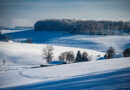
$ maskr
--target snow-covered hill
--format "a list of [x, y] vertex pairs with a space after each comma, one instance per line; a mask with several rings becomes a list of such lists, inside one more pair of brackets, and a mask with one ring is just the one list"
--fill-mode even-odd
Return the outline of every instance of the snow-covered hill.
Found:
[[[108, 80], [112, 78], [114, 79], [119, 81], [118, 83], [115, 84], [121, 85], [122, 83], [120, 80], [121, 78], [118, 78], [123, 75], [124, 79], [122, 77], [122, 81], [123, 80], [126, 80], [130, 78], [125, 78], [125, 75], [129, 76], [130, 74], [129, 72], [125, 72], [125, 74], [118, 73], [116, 77], [116, 75], [108, 74], [108, 75], [106, 74], [106, 77], [102, 75], [100, 75], [100, 77], [96, 77], [97, 76], [96, 75], [105, 73], [113, 72], [122, 69], [130, 68], [130, 58], [122, 58], [118, 59], [102, 60], [101, 60], [102, 61], [85, 62], [70, 64], [56, 66], [40, 68], [30, 69], [26, 70], [24, 69], [19, 71], [7, 72], [0, 73], [0, 88], [15, 86], [29, 84], [33, 83], [34, 86], [36, 82], [37, 83], [43, 83], [49, 81], [56, 80], [60, 80], [72, 78], [75, 78], [73, 81], [73, 83], [75, 83], [74, 85], [79, 86], [81, 85], [82, 87], [82, 83], [80, 84], [76, 84], [75, 79], [76, 81], [76, 77], [85, 76], [89, 76], [87, 77], [94, 75], [97, 79], [90, 79], [84, 78], [82, 82], [88, 80], [87, 83], [86, 81], [87, 85], [90, 85], [92, 81], [93, 82], [92, 85], [95, 81], [95, 85], [97, 81], [100, 81], [100, 83], [107, 85], [106, 83], [101, 80], [102, 78], [103, 77], [109, 81], [110, 82], [111, 88], [113, 82]], [[55, 85], [59, 86], [63, 83], [60, 83], [60, 85], [56, 83], [54, 83]], [[127, 84], [130, 84], [128, 80], [127, 82]], [[29, 87], [32, 88], [37, 88], [35, 87]], [[44, 87], [46, 86], [41, 86]], [[91, 82], [89, 81], [91, 80]], [[19, 89], [18, 87], [17, 89]]]
[[[0, 57], [0, 62], [1, 60], [0, 64], [2, 64], [2, 61], [5, 60], [6, 60], [6, 63], [23, 64], [21, 65], [26, 64], [40, 64], [44, 63], [43, 59], [42, 58], [42, 51], [43, 47], [45, 47], [49, 44], [30, 44], [22, 43], [6, 42], [0, 42], [0, 52], [1, 56]], [[92, 55], [94, 59], [99, 58], [96, 56], [100, 55], [100, 57], [103, 57], [104, 55], [104, 53], [92, 50], [87, 49], [75, 48], [70, 47], [58, 46], [54, 46], [53, 44], [54, 50], [54, 55], [53, 60], [58, 60], [58, 56], [63, 52], [68, 51], [73, 51], [75, 54], [76, 56], [77, 51], [80, 50], [81, 52], [86, 51], [90, 57]]]
[[[74, 78], [72, 82], [75, 83], [79, 82], [79, 81], [75, 82], [76, 78], [80, 79], [78, 78], [84, 76], [85, 76], [80, 82], [79, 85], [73, 85], [68, 87], [72, 87], [83, 86], [82, 82], [85, 82], [85, 85], [93, 85], [91, 84], [97, 85], [96, 82], [100, 83], [101, 85], [105, 82], [102, 81], [102, 75], [103, 77], [103, 81], [105, 77], [106, 82], [108, 81], [109, 85], [114, 79], [118, 86], [121, 85], [125, 85], [127, 88], [130, 83], [126, 81], [127, 80], [129, 81], [130, 78], [128, 77], [130, 74], [128, 71], [130, 71], [130, 58], [120, 58], [105, 60], [95, 60], [97, 59], [104, 56], [104, 52], [99, 52], [101, 51], [105, 51], [109, 46], [113, 46], [118, 52], [122, 52], [124, 48], [129, 47], [130, 43], [130, 36], [102, 36], [80, 35], [71, 35], [61, 32], [53, 32], [47, 31], [37, 32], [33, 30], [20, 30], [22, 31], [16, 30], [11, 30], [5, 31], [7, 30], [2, 30], [3, 35], [4, 34], [10, 35], [13, 37], [14, 41], [19, 41], [24, 40], [28, 38], [31, 38], [34, 43], [32, 44], [23, 43], [11, 42], [0, 42], [0, 88], [16, 86], [22, 85], [26, 85], [30, 84], [32, 85], [36, 85], [36, 83], [44, 83], [48, 81], [53, 82], [51, 81], [59, 80], [70, 79]], [[45, 63], [42, 58], [42, 51], [43, 47], [45, 47], [48, 45], [52, 45], [54, 48], [54, 55], [53, 60], [58, 60], [58, 56], [63, 52], [68, 51], [73, 51], [76, 56], [77, 51], [80, 50], [81, 52], [85, 51], [87, 52], [89, 56], [93, 57], [92, 60], [93, 61], [77, 63], [63, 65], [55, 66], [40, 68], [29, 68], [33, 66], [35, 66], [34, 67], [39, 65]], [[110, 73], [108, 72], [113, 72], [119, 75], [115, 75], [109, 76], [112, 74], [103, 74], [106, 73]], [[91, 75], [95, 75], [96, 79], [92, 79], [88, 78], [88, 76], [90, 77]], [[121, 72], [120, 69], [126, 70], [123, 74], [119, 73]], [[124, 83], [118, 79], [122, 77], [123, 79], [122, 80], [126, 82]], [[5, 60], [5, 65], [3, 65], [3, 60]], [[54, 86], [59, 86], [56, 82]], [[120, 71], [120, 72], [114, 72], [119, 70]], [[99, 73], [100, 74], [99, 77], [97, 77]], [[107, 88], [105, 87], [106, 83], [103, 88]], [[20, 87], [16, 88], [14, 89], [20, 89], [18, 88]], [[66, 84], [62, 83], [64, 84], [59, 84], [61, 85]], [[85, 78], [87, 77], [88, 79]], [[108, 80], [111, 79], [113, 80]], [[93, 82], [92, 84], [90, 83]], [[112, 88], [112, 83], [111, 86]], [[41, 86], [40, 87], [42, 90]]]
[[48, 43], [54, 44], [57, 45], [61, 45], [73, 47], [81, 47], [82, 45], [82, 48], [86, 48], [98, 51], [106, 52], [106, 51], [111, 45], [114, 49], [115, 47], [116, 52], [119, 53], [120, 53], [125, 49], [129, 47], [130, 47], [130, 36], [116, 36], [118, 35], [113, 36], [109, 36], [95, 35], [73, 35], [71, 36], [65, 36], [60, 38], [56, 38], [52, 40], [51, 39]]
[[107, 48], [111, 46], [115, 48], [116, 52], [120, 53], [121, 52], [125, 49], [129, 47], [130, 47], [130, 36], [128, 35], [124, 35], [120, 36], [116, 35], [112, 36], [94, 35], [72, 35], [68, 34], [65, 32], [60, 32], [54, 31], [56, 32], [52, 31], [54, 32], [48, 31], [43, 31], [27, 30], [2, 30], [3, 35], [4, 34], [11, 35], [13, 37], [14, 41], [20, 41], [24, 40], [28, 38], [31, 38], [34, 44], [35, 43], [43, 43], [55, 45], [65, 46], [78, 48], [93, 49], [91, 50], [101, 51], [105, 52]]

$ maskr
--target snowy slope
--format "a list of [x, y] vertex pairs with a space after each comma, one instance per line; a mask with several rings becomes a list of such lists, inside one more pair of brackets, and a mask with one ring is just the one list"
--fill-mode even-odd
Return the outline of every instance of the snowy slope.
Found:
[[[0, 55], [1, 53], [0, 60], [0, 64], [2, 64], [2, 61], [5, 60], [6, 60], [7, 64], [9, 61], [10, 63], [19, 64], [39, 64], [44, 63], [42, 57], [42, 51], [43, 47], [45, 47], [49, 44], [34, 44], [18, 43], [2, 42], [0, 42]], [[104, 55], [104, 53], [92, 50], [87, 49], [75, 48], [70, 47], [56, 46], [53, 45], [54, 49], [54, 55], [53, 60], [58, 60], [58, 56], [63, 52], [68, 51], [73, 51], [75, 54], [76, 56], [77, 51], [80, 50], [81, 52], [86, 51], [90, 57], [92, 54], [95, 59], [96, 59], [99, 54], [102, 58]]]
[[[96, 61], [99, 55], [102, 57], [104, 56], [104, 53], [98, 51], [104, 51], [110, 46], [115, 46], [113, 47], [119, 51], [117, 52], [122, 52], [122, 50], [130, 45], [130, 36], [101, 36], [81, 35], [68, 35], [70, 34], [65, 35], [64, 36], [62, 32], [53, 32], [47, 31], [37, 32], [33, 30], [26, 30], [22, 31], [16, 30], [11, 30], [7, 31], [3, 30], [2, 33], [5, 34], [11, 35], [15, 41], [23, 40], [27, 38], [32, 38], [32, 39], [35, 44], [18, 43], [14, 42], [0, 42], [0, 88], [7, 87], [22, 85], [24, 85], [34, 83], [38, 83], [55, 80], [61, 80], [76, 77], [84, 76], [88, 75], [88, 76], [105, 73], [113, 71], [120, 70], [118, 69], [130, 68], [130, 58], [119, 58], [106, 60]], [[93, 61], [85, 62], [70, 64], [56, 66], [40, 68], [29, 68], [32, 66], [37, 66], [37, 65], [45, 63], [42, 59], [42, 55], [41, 57], [43, 47], [47, 46], [48, 45], [52, 45], [54, 48], [54, 55], [53, 60], [58, 60], [58, 57], [62, 52], [67, 51], [72, 51], [76, 54], [79, 49], [81, 52], [85, 51], [87, 52], [89, 56], [93, 56]], [[7, 61], [6, 62], [6, 65], [2, 65], [3, 60]], [[129, 72], [128, 74], [127, 71], [125, 75], [129, 76]], [[119, 74], [116, 79], [119, 79], [118, 76], [121, 76], [119, 72]], [[68, 47], [65, 46], [70, 46]], [[8, 69], [13, 69], [11, 70]], [[127, 79], [122, 79], [125, 80]]]
[[[88, 76], [95, 75], [101, 73], [105, 73], [115, 71], [120, 69], [129, 68], [130, 68], [130, 58], [122, 58], [118, 59], [114, 59], [98, 61], [88, 62], [84, 62], [71, 64], [55, 66], [50, 67], [40, 68], [24, 70], [9, 72], [0, 73], [0, 84], [1, 84], [0, 88], [7, 87], [15, 86], [20, 85], [30, 84], [31, 83], [44, 82], [48, 81], [64, 79], [76, 77], [87, 75]], [[117, 75], [120, 76], [120, 73]], [[130, 73], [126, 73], [126, 75], [128, 74]], [[98, 81], [98, 80], [99, 79], [95, 80]], [[118, 76], [117, 78], [119, 79]], [[101, 79], [100, 77], [99, 80]], [[83, 79], [86, 80], [88, 79]], [[104, 82], [99, 82], [102, 83]], [[113, 75], [112, 77], [114, 77]]]
[[25, 30], [1, 30], [1, 33], [4, 34], [12, 33], [16, 32], [27, 31]]
[[102, 51], [105, 52], [108, 47], [112, 46], [117, 50], [115, 51], [119, 53], [121, 52], [125, 49], [129, 47], [130, 47], [130, 35], [124, 35], [120, 36], [116, 35], [112, 36], [94, 35], [77, 35], [63, 34], [66, 32], [59, 32], [43, 31], [27, 30], [23, 31], [15, 30], [8, 30], [8, 33], [6, 30], [2, 30], [3, 33], [7, 34], [12, 36], [15, 41], [21, 41], [26, 39], [27, 38], [31, 38], [34, 44], [35, 43], [43, 43], [55, 45], [66, 46], [78, 48], [82, 48], [81, 47], [86, 49], [90, 49], [98, 51]]
[[117, 53], [119, 53], [123, 51], [125, 49], [129, 47], [130, 47], [130, 36], [110, 36], [94, 35], [73, 35], [71, 36], [65, 36], [64, 38], [64, 36], [60, 38], [56, 38], [52, 40], [51, 40], [47, 42], [52, 44], [59, 45], [74, 47], [79, 47], [86, 48], [98, 51], [102, 51], [105, 52], [110, 46], [114, 47]]

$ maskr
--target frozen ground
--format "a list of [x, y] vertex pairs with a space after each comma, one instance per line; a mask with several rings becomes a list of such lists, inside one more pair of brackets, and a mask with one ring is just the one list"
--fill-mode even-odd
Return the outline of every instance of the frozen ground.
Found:
[[[28, 38], [31, 38], [34, 43], [32, 44], [23, 43], [9, 42], [0, 42], [0, 89], [4, 88], [8, 90], [10, 89], [14, 90], [15, 89], [53, 89], [71, 89], [69, 88], [76, 89], [95, 89], [95, 90], [104, 88], [105, 89], [128, 89], [130, 85], [130, 58], [120, 58], [105, 60], [95, 60], [97, 59], [104, 56], [104, 53], [109, 46], [113, 46], [116, 50], [117, 52], [121, 52], [126, 48], [130, 46], [130, 36], [99, 36], [93, 35], [95, 36], [87, 35], [71, 35], [64, 33], [60, 32], [42, 31], [37, 32], [33, 30], [2, 30], [3, 35], [4, 34], [10, 35], [13, 37], [14, 41], [20, 41], [24, 40]], [[31, 68], [34, 67], [39, 67], [39, 65], [45, 63], [42, 58], [42, 55], [41, 57], [43, 47], [47, 46], [48, 45], [52, 45], [54, 48], [54, 55], [53, 60], [58, 60], [58, 57], [62, 52], [67, 51], [72, 51], [76, 54], [79, 49], [81, 52], [85, 51], [89, 54], [88, 55], [92, 57], [92, 61], [70, 64], [55, 66], [40, 68]], [[3, 65], [3, 60], [5, 60], [5, 65]]]
[[43, 82], [37, 83], [26, 85], [18, 86], [7, 88], [4, 89], [6, 90], [44, 90], [42, 89], [49, 90], [71, 90], [69, 89], [74, 90], [82, 90], [80, 89], [87, 90], [85, 89], [90, 90], [103, 90], [101, 89], [106, 90], [129, 90], [130, 88], [130, 68], [126, 68], [124, 69], [116, 70], [114, 71], [100, 74], [90, 75], [86, 75], [75, 77], [68, 79], [53, 81], [47, 82]]
[[114, 47], [117, 53], [119, 53], [123, 51], [125, 49], [129, 47], [130, 47], [130, 36], [107, 36], [93, 35], [95, 36], [87, 35], [75, 35], [71, 36], [68, 36], [54, 39], [48, 42], [49, 43], [55, 44], [57, 45], [61, 45], [73, 47], [79, 47], [91, 49], [93, 50], [105, 52], [110, 46]]
[[[3, 61], [4, 60], [5, 60], [7, 65], [14, 64], [25, 65], [29, 64], [30, 65], [35, 64], [33, 65], [37, 64], [41, 64], [45, 63], [43, 59], [42, 58], [42, 51], [43, 47], [45, 47], [49, 44], [30, 44], [22, 43], [6, 42], [0, 42], [0, 65], [2, 65]], [[54, 46], [53, 44], [54, 51], [53, 60], [58, 60], [58, 56], [63, 52], [68, 51], [73, 51], [76, 56], [77, 51], [80, 50], [81, 52], [86, 51], [90, 57], [91, 55], [94, 61], [96, 59], [100, 57], [97, 56], [101, 55], [99, 56], [102, 57], [104, 56], [104, 53], [93, 50], [86, 49], [76, 48], [70, 47], [58, 46]]]
[[1, 30], [1, 33], [4, 34], [13, 33], [18, 32], [25, 31], [27, 30]]
[[5, 30], [1, 31], [5, 34], [11, 35], [15, 41], [21, 41], [26, 39], [27, 38], [31, 38], [34, 43], [43, 43], [55, 45], [66, 46], [78, 48], [93, 49], [91, 50], [101, 51], [105, 52], [108, 47], [113, 46], [116, 50], [117, 53], [120, 53], [125, 49], [129, 47], [130, 47], [130, 37], [129, 35], [125, 35], [119, 36], [118, 35], [112, 36], [94, 35], [72, 35], [68, 34], [65, 32], [59, 32], [43, 31], [27, 30], [19, 31], [18, 33], [18, 30], [9, 30], [7, 31]]
[[[39, 86], [39, 87], [43, 87], [43, 89], [54, 87], [62, 85], [64, 86], [66, 84], [72, 84], [74, 85], [69, 85], [68, 88], [81, 86], [82, 87], [84, 85], [92, 85], [94, 84], [95, 86], [99, 84], [105, 84], [104, 88], [109, 88], [105, 85], [107, 85], [107, 82], [112, 88], [112, 82], [116, 82], [116, 84], [120, 85], [124, 85], [125, 87], [122, 88], [128, 88], [129, 83], [130, 84], [129, 80], [130, 80], [129, 75], [130, 77], [130, 69], [126, 69], [126, 68], [130, 68], [130, 58], [121, 58], [119, 59], [115, 59], [96, 61], [84, 62], [71, 64], [55, 66], [43, 68], [27, 69], [26, 71], [25, 69], [17, 71], [7, 72], [1, 72], [0, 75], [0, 88], [16, 86], [22, 85], [26, 85], [29, 84], [34, 85], [34, 87], [30, 87], [30, 88], [34, 89], [38, 88], [38, 87], [37, 85], [35, 88], [35, 85], [39, 84], [42, 86]], [[56, 83], [50, 86], [45, 85], [44, 83], [48, 81], [62, 80], [65, 79], [70, 79], [70, 80], [68, 83], [67, 82], [65, 84], [60, 83]], [[125, 73], [123, 75], [123, 71], [120, 71], [121, 70], [120, 69], [124, 69]], [[82, 79], [81, 82], [76, 79], [80, 78]], [[111, 72], [115, 72], [116, 75], [111, 74]], [[128, 80], [126, 84], [126, 82], [124, 83], [121, 81], [125, 81]], [[117, 71], [119, 70], [119, 72], [116, 73], [115, 71]], [[103, 74], [105, 73], [110, 73], [108, 74]], [[94, 78], [89, 78], [91, 76]], [[93, 77], [93, 74], [94, 75], [96, 76]], [[64, 87], [60, 87], [63, 88], [66, 88]], [[104, 80], [108, 80], [108, 82], [107, 81]], [[117, 80], [117, 83], [116, 81], [114, 80]], [[57, 87], [57, 88], [61, 88], [59, 87]], [[21, 88], [16, 88], [19, 89]], [[42, 84], [43, 82], [43, 86]], [[82, 78], [83, 77], [85, 78]], [[87, 78], [88, 76], [88, 79]], [[71, 83], [72, 82], [74, 83]]]

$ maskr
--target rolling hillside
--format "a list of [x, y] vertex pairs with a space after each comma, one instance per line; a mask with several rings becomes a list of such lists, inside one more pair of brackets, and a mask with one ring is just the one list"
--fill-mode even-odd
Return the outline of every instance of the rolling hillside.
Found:
[[32, 39], [33, 43], [40, 43], [56, 45], [61, 46], [65, 46], [79, 48], [89, 49], [103, 52], [106, 52], [106, 48], [107, 50], [110, 46], [114, 47], [117, 53], [120, 53], [125, 49], [129, 47], [130, 47], [130, 36], [128, 35], [120, 35], [122, 36], [118, 35], [109, 36], [97, 35], [85, 35], [87, 34], [83, 35], [84, 34], [78, 35], [71, 35], [65, 32], [51, 31], [43, 31], [27, 30], [9, 30], [5, 31], [7, 30], [2, 30], [2, 33], [8, 35], [13, 36], [11, 37], [15, 40], [13, 41], [24, 41], [28, 38]]

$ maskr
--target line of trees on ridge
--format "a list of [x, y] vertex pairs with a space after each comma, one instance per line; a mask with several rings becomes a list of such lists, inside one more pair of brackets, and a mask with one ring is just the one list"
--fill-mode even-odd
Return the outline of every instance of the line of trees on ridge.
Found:
[[66, 31], [72, 34], [94, 34], [109, 35], [117, 34], [118, 32], [123, 33], [130, 33], [130, 21], [122, 22], [124, 21], [101, 21], [87, 20], [83, 20], [67, 19], [47, 19], [45, 20], [37, 21], [34, 26], [34, 29], [37, 31], [45, 30], [54, 31]]

